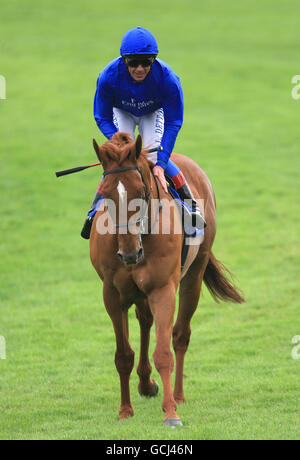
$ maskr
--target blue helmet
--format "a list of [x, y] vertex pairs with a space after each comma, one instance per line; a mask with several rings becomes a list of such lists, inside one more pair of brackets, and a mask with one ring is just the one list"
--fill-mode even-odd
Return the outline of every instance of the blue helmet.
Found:
[[141, 54], [146, 55], [144, 54], [158, 55], [158, 47], [157, 42], [153, 34], [149, 31], [141, 27], [137, 27], [126, 32], [122, 40], [120, 51], [122, 56], [131, 55]]

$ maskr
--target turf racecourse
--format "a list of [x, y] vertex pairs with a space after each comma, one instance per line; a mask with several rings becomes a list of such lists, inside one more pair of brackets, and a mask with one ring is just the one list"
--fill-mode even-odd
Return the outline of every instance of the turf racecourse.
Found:
[[[98, 1], [2, 0], [0, 16], [0, 74], [6, 78], [7, 89], [6, 100], [0, 100], [1, 199], [0, 240], [0, 335], [6, 338], [6, 360], [0, 360], [0, 439], [298, 439], [300, 434], [299, 403], [300, 360], [292, 359], [292, 338], [300, 333], [299, 304], [300, 293], [299, 272], [299, 193], [300, 100], [291, 98], [291, 78], [299, 73], [300, 6], [298, 1], [216, 1], [167, 2], [155, 0], [140, 5], [131, 0], [110, 2]], [[54, 171], [95, 161], [90, 139], [104, 140], [92, 119], [92, 105], [97, 75], [107, 62], [117, 56], [122, 33], [137, 25], [148, 27], [158, 38], [161, 58], [167, 61], [181, 77], [185, 98], [185, 121], [176, 145], [176, 151], [189, 155], [200, 164], [212, 180], [217, 197], [218, 229], [214, 252], [236, 275], [247, 299], [246, 305], [215, 304], [205, 288], [192, 323], [192, 336], [185, 369], [186, 404], [177, 410], [185, 426], [171, 431], [162, 425], [161, 394], [152, 401], [138, 396], [136, 371], [132, 372], [131, 389], [135, 417], [122, 423], [118, 421], [119, 383], [114, 364], [115, 341], [112, 326], [102, 303], [101, 286], [90, 264], [88, 246], [79, 236], [84, 217], [97, 186], [100, 170], [94, 169], [57, 181]], [[129, 312], [131, 344], [138, 360], [139, 329], [133, 307]], [[151, 355], [155, 346], [152, 332]], [[153, 377], [160, 380], [154, 368]]]

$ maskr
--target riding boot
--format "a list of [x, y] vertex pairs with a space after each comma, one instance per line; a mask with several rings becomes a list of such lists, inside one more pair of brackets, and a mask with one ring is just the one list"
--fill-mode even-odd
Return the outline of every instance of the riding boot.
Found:
[[87, 239], [87, 241], [90, 237], [90, 234], [94, 218], [96, 212], [94, 212], [96, 208], [97, 204], [102, 196], [102, 194], [97, 191], [93, 202], [90, 210], [86, 219], [82, 230], [81, 233], [82, 238]]
[[187, 183], [185, 183], [185, 184], [178, 188], [176, 190], [182, 202], [192, 203], [191, 204], [191, 209], [187, 206], [185, 206], [185, 211], [190, 214], [192, 225], [194, 227], [197, 229], [202, 229], [206, 227], [207, 226], [206, 222], [196, 201]]
[[[202, 229], [206, 227], [206, 223], [204, 218], [192, 193], [187, 183], [184, 175], [178, 166], [170, 159], [165, 170], [165, 174], [170, 178], [175, 187], [180, 199], [184, 204], [183, 209], [185, 214], [192, 225], [194, 227], [197, 229]], [[191, 207], [187, 205], [191, 203]]]

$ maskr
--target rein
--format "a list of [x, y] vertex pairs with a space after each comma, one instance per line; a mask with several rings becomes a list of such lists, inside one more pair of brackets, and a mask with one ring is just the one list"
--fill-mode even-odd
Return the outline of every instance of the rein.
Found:
[[155, 226], [158, 219], [159, 213], [161, 212], [162, 208], [161, 198], [160, 193], [158, 181], [157, 177], [153, 174], [153, 170], [151, 169], [150, 168], [153, 177], [156, 184], [156, 186], [158, 197], [159, 203], [157, 208], [155, 217], [154, 222], [151, 227], [151, 228], [149, 232], [150, 235], [154, 227]]

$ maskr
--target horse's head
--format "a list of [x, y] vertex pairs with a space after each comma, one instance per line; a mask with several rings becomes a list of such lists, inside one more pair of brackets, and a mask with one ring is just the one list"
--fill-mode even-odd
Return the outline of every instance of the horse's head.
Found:
[[118, 239], [118, 256], [126, 265], [135, 264], [143, 260], [144, 254], [141, 235], [144, 229], [148, 227], [147, 219], [148, 215], [147, 210], [147, 203], [150, 198], [150, 192], [151, 184], [149, 167], [145, 155], [142, 151], [142, 139], [139, 135], [134, 143], [127, 133], [117, 132], [112, 139], [99, 146], [95, 140], [93, 142], [96, 153], [104, 168], [104, 179], [102, 189], [103, 197], [109, 199], [114, 203], [116, 214], [116, 221], [114, 225], [117, 231]]

